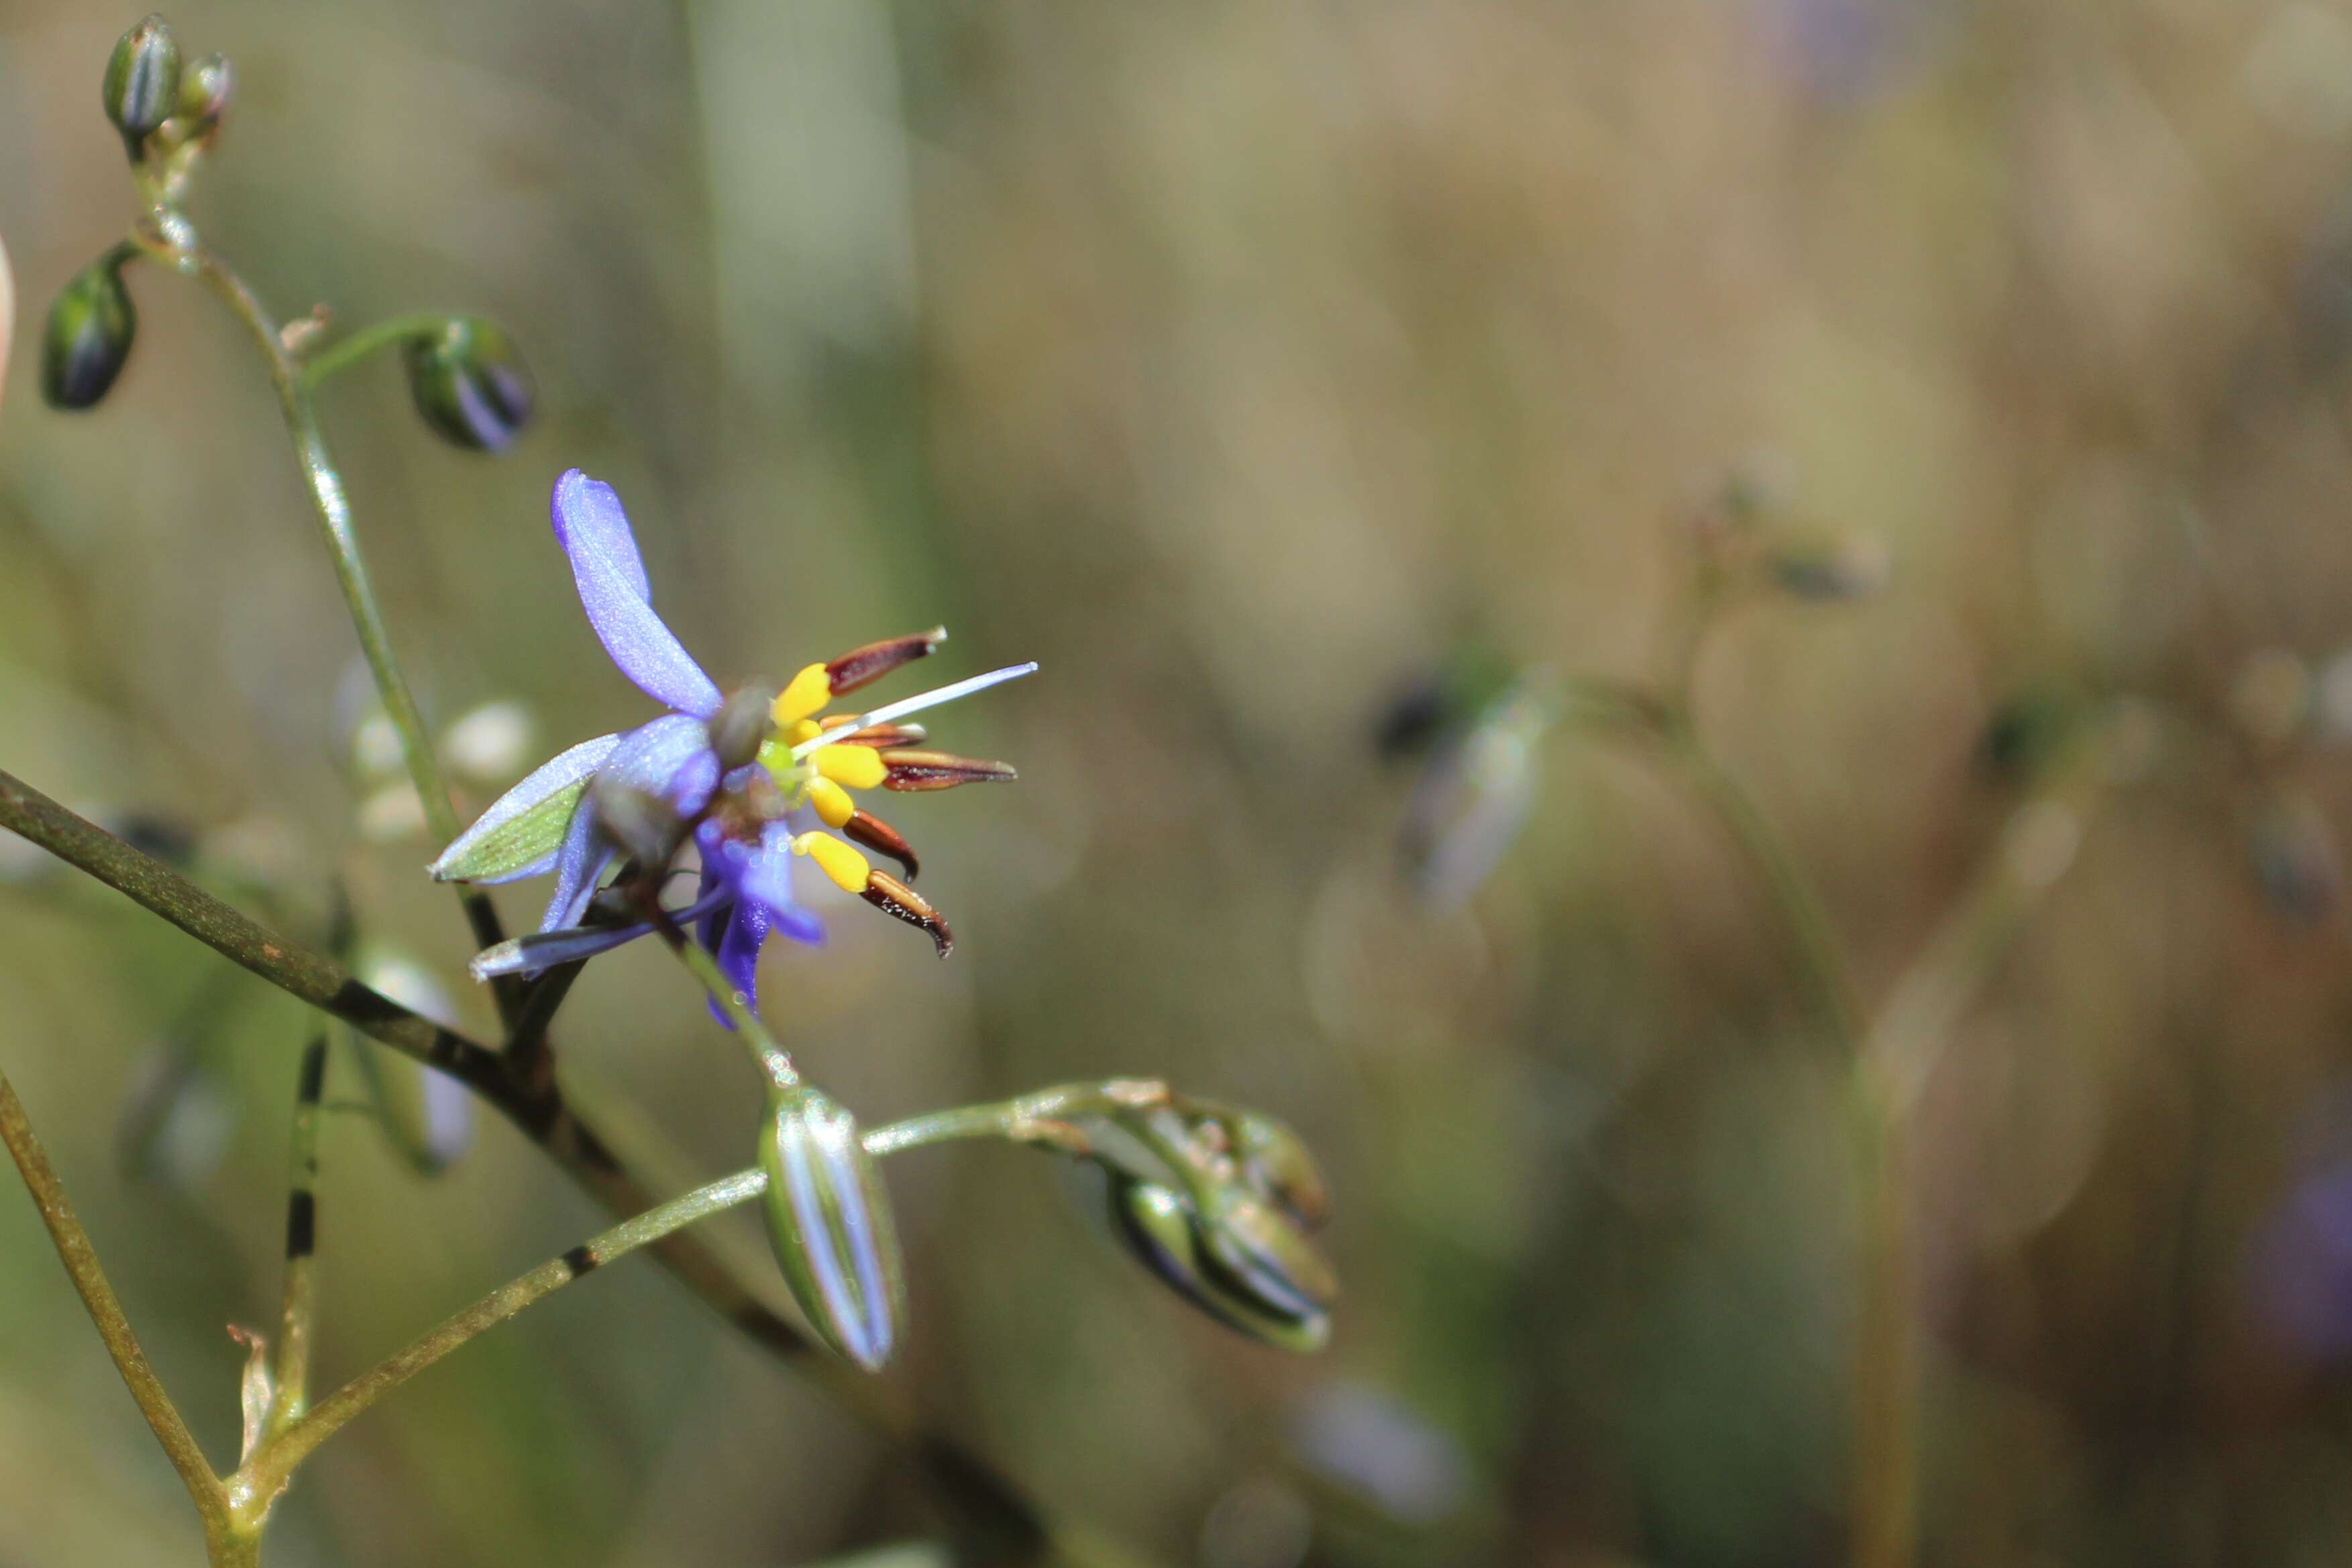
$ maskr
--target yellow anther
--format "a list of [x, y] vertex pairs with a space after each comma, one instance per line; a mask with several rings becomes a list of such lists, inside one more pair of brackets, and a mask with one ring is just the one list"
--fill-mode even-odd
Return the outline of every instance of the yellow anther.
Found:
[[784, 738], [788, 747], [797, 747], [823, 734], [823, 727], [814, 719], [801, 719], [785, 727]]
[[835, 744], [820, 747], [811, 758], [822, 776], [847, 788], [864, 789], [878, 787], [887, 776], [887, 767], [877, 751], [867, 747]]
[[846, 843], [824, 832], [811, 831], [800, 835], [792, 841], [794, 852], [813, 859], [824, 873], [845, 892], [863, 894], [870, 883], [872, 873], [869, 863], [862, 853]]
[[820, 820], [829, 828], [842, 829], [856, 815], [857, 808], [846, 791], [829, 778], [819, 777], [809, 781], [806, 787], [808, 800]]
[[813, 664], [801, 670], [776, 698], [772, 709], [772, 716], [779, 727], [789, 727], [809, 718], [825, 706], [832, 697], [831, 677], [824, 664]]

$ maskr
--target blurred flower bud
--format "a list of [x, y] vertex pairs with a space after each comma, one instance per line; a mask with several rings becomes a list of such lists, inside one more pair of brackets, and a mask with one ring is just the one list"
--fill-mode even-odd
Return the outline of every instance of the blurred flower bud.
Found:
[[520, 702], [501, 700], [487, 703], [466, 713], [448, 727], [442, 738], [442, 753], [452, 768], [472, 779], [490, 784], [515, 777], [528, 764], [535, 729], [530, 711]]
[[796, 1084], [772, 1091], [759, 1141], [758, 1160], [770, 1179], [762, 1200], [771, 1242], [793, 1298], [810, 1325], [830, 1347], [866, 1371], [878, 1370], [894, 1354], [905, 1305], [902, 1264], [887, 1191], [851, 1113], [820, 1091]]
[[140, 157], [142, 143], [173, 112], [180, 98], [182, 71], [179, 45], [162, 16], [151, 14], [121, 37], [109, 59], [102, 82], [102, 104], [110, 120], [118, 128], [134, 162]]
[[59, 410], [85, 410], [97, 404], [110, 391], [127, 361], [136, 333], [136, 313], [120, 273], [128, 253], [118, 251], [98, 260], [69, 282], [58, 295], [49, 313], [44, 346], [41, 385], [45, 401]]
[[404, 351], [413, 398], [424, 423], [456, 446], [498, 452], [510, 444], [530, 419], [535, 403], [535, 384], [517, 349], [500, 328], [480, 318], [450, 318], [437, 329], [408, 341]]
[[1328, 1195], [1319, 1172], [1305, 1145], [1283, 1121], [1259, 1112], [1241, 1112], [1233, 1117], [1231, 1124], [1234, 1151], [1253, 1188], [1307, 1228], [1320, 1228], [1328, 1214]]
[[2316, 924], [2328, 918], [2339, 905], [2343, 888], [2343, 870], [2334, 834], [2320, 807], [2307, 797], [2296, 795], [2273, 800], [2253, 824], [2249, 834], [2249, 850], [2265, 900], [2280, 917], [2301, 924]]
[[1111, 1214], [1121, 1236], [1140, 1260], [1178, 1293], [1217, 1320], [1276, 1347], [1307, 1354], [1322, 1349], [1329, 1334], [1328, 1305], [1337, 1292], [1326, 1265], [1283, 1218], [1265, 1206], [1246, 1198], [1229, 1205], [1223, 1219], [1211, 1224], [1174, 1188], [1113, 1172], [1110, 1190]]
[[2056, 757], [2081, 717], [2079, 702], [2071, 695], [2049, 686], [2021, 691], [2001, 703], [1990, 717], [1979, 741], [1979, 755], [1986, 770], [2006, 781], [2021, 782], [2034, 779]]
[[214, 52], [191, 63], [182, 74], [175, 117], [186, 122], [186, 135], [190, 141], [205, 140], [216, 134], [234, 94], [235, 79], [232, 66], [225, 55]]
[[[468, 1151], [475, 1136], [475, 1106], [471, 1092], [451, 1077], [363, 1040], [357, 1047], [362, 1077], [386, 1139], [421, 1175], [439, 1175]], [[455, 1028], [459, 1017], [453, 995], [424, 964], [395, 948], [370, 942], [352, 959], [359, 978], [381, 994], [438, 1023]]]
[[2312, 707], [2313, 680], [2305, 663], [2291, 651], [2265, 647], [2247, 655], [2233, 677], [2228, 699], [2231, 716], [2253, 739], [2275, 745], [2292, 738], [2301, 728]]
[[1472, 723], [1431, 755], [1413, 788], [1398, 840], [1408, 881], [1424, 907], [1440, 914], [1459, 908], [1478, 890], [1515, 841], [1533, 806], [1538, 783], [1542, 739], [1554, 716], [1545, 678], [1538, 672], [1487, 704]]
[[1854, 535], [1831, 543], [1791, 546], [1774, 552], [1768, 564], [1773, 582], [1791, 597], [1812, 602], [1838, 602], [1867, 597], [1884, 589], [1892, 573], [1892, 557], [1884, 540], [1873, 535]]

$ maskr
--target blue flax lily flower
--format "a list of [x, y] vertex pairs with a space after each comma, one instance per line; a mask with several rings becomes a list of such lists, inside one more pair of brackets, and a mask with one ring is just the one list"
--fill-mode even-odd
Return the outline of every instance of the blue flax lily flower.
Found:
[[[499, 800], [429, 868], [436, 879], [496, 884], [553, 873], [557, 883], [537, 935], [499, 944], [473, 960], [476, 978], [532, 973], [592, 956], [653, 930], [649, 914], [692, 924], [733, 985], [756, 1007], [756, 959], [772, 933], [813, 945], [824, 939], [822, 923], [793, 895], [793, 862], [807, 858], [842, 888], [931, 935], [943, 957], [952, 944], [945, 921], [902, 881], [874, 868], [857, 844], [898, 859], [911, 882], [918, 863], [902, 836], [852, 799], [851, 789], [929, 790], [1015, 777], [1010, 766], [919, 748], [925, 732], [898, 719], [1034, 671], [1034, 664], [1010, 666], [854, 716], [824, 716], [827, 704], [938, 648], [944, 630], [875, 643], [802, 670], [780, 690], [755, 683], [724, 695], [653, 609], [648, 580], [622, 506], [611, 487], [570, 470], [556, 484], [551, 518], [592, 627], [620, 672], [669, 711], [631, 730], [585, 740], [541, 766]], [[702, 867], [698, 897], [680, 910], [648, 909], [667, 881], [672, 855], [691, 841]]]

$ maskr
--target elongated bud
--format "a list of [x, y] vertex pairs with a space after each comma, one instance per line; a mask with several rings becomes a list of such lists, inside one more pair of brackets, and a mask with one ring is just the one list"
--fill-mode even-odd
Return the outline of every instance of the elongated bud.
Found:
[[1174, 1291], [1219, 1322], [1277, 1347], [1303, 1354], [1321, 1350], [1330, 1334], [1328, 1304], [1312, 1304], [1301, 1291], [1285, 1288], [1266, 1295], [1256, 1278], [1233, 1273], [1212, 1250], [1209, 1235], [1194, 1210], [1175, 1190], [1159, 1184], [1114, 1174], [1111, 1183], [1111, 1213], [1121, 1236], [1139, 1260]]
[[214, 52], [189, 64], [183, 72], [174, 118], [185, 122], [187, 140], [205, 141], [216, 135], [234, 95], [235, 75], [227, 56]]
[[938, 627], [923, 632], [880, 641], [858, 647], [827, 663], [825, 669], [832, 695], [837, 696], [853, 692], [912, 661], [929, 655], [948, 639], [945, 627]]
[[770, 1179], [762, 1202], [772, 1246], [794, 1301], [811, 1326], [830, 1347], [868, 1372], [879, 1369], [895, 1353], [904, 1306], [903, 1269], [888, 1199], [876, 1164], [864, 1149], [854, 1116], [821, 1091], [797, 1085], [772, 1091], [759, 1142], [759, 1162]]
[[969, 758], [940, 751], [892, 749], [879, 753], [885, 768], [882, 787], [895, 791], [921, 792], [950, 789], [969, 783], [1009, 781], [1018, 779], [1017, 768], [1002, 761]]
[[481, 318], [450, 318], [437, 329], [409, 340], [404, 351], [414, 402], [425, 423], [451, 444], [467, 449], [497, 452], [510, 444], [531, 416], [535, 404], [535, 383], [520, 354], [502, 329]]
[[47, 319], [40, 382], [45, 400], [55, 408], [72, 411], [90, 409], [105, 397], [127, 362], [136, 335], [137, 315], [120, 272], [128, 254], [110, 252], [73, 278], [58, 296]]
[[121, 133], [131, 159], [138, 162], [145, 139], [155, 131], [177, 108], [181, 88], [181, 56], [176, 39], [161, 15], [150, 15], [121, 37], [110, 57], [101, 84], [102, 104], [107, 116]]

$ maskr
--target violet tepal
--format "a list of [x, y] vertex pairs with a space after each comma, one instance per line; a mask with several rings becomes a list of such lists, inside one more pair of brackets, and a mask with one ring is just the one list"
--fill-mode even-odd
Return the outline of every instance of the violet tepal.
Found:
[[[656, 919], [689, 924], [752, 1006], [759, 950], [772, 932], [812, 945], [823, 939], [822, 923], [794, 895], [794, 862], [806, 858], [839, 886], [930, 935], [942, 956], [952, 945], [946, 921], [910, 886], [919, 864], [906, 840], [852, 797], [867, 789], [921, 791], [1016, 777], [1009, 766], [922, 748], [923, 729], [900, 719], [1034, 671], [1033, 663], [996, 670], [859, 714], [824, 715], [830, 703], [939, 648], [945, 630], [885, 640], [803, 668], [781, 688], [754, 682], [723, 695], [652, 607], [649, 579], [614, 490], [572, 469], [555, 485], [552, 521], [592, 628], [622, 674], [668, 710], [632, 730], [587, 740], [560, 754], [514, 786], [442, 852], [430, 869], [436, 879], [493, 884], [553, 873], [557, 882], [538, 933], [484, 950], [471, 966], [478, 978], [532, 973], [592, 956], [653, 930]], [[698, 896], [677, 909], [658, 903], [677, 853], [691, 842], [701, 863]], [[876, 870], [865, 849], [896, 859], [907, 880]]]

